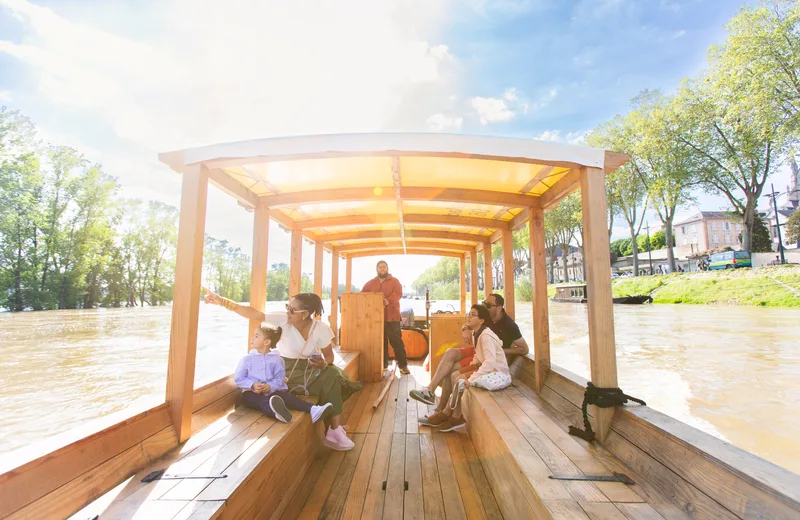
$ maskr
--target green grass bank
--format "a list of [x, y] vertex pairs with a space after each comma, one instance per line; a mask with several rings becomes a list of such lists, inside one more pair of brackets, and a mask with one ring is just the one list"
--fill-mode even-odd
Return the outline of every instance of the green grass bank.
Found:
[[[614, 297], [644, 294], [652, 295], [654, 303], [675, 304], [718, 304], [781, 307], [800, 307], [800, 265], [786, 265], [747, 269], [688, 273], [622, 278], [612, 280], [612, 291]], [[552, 298], [555, 293], [555, 286], [551, 284], [548, 288], [548, 297]]]

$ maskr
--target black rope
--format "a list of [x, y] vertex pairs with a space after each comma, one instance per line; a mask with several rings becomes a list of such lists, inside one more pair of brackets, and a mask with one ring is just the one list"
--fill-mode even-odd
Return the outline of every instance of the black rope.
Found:
[[587, 409], [588, 405], [594, 405], [600, 408], [606, 408], [620, 406], [626, 403], [630, 400], [644, 406], [647, 404], [644, 401], [624, 394], [620, 388], [598, 388], [588, 381], [582, 405], [582, 410], [584, 426], [583, 430], [573, 426], [569, 426], [569, 434], [575, 436], [579, 437], [589, 442], [594, 442], [595, 438], [595, 434], [588, 418], [588, 413]]

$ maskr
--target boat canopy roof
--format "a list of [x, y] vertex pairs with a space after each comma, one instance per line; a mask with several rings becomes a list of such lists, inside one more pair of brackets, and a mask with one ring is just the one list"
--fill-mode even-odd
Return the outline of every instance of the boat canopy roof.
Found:
[[628, 160], [625, 154], [550, 141], [451, 134], [376, 134], [319, 135], [262, 139], [194, 148], [160, 154], [160, 160], [179, 173], [192, 166], [205, 167], [211, 182], [250, 209], [262, 204], [269, 208], [271, 217], [290, 230], [301, 230], [305, 238], [348, 256], [364, 256], [379, 249], [384, 254], [399, 253], [461, 256], [498, 239], [503, 230], [520, 228], [527, 221], [529, 208], [540, 205], [546, 210], [580, 186], [580, 169], [598, 168], [610, 173]]

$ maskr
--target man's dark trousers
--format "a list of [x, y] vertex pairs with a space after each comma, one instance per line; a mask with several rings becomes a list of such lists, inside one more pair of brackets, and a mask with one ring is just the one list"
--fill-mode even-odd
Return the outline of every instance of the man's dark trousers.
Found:
[[402, 338], [402, 334], [400, 322], [384, 322], [384, 357], [385, 365], [388, 365], [389, 354], [388, 353], [388, 344], [391, 344], [397, 362], [399, 367], [403, 368], [407, 367], [407, 360], [404, 343]]

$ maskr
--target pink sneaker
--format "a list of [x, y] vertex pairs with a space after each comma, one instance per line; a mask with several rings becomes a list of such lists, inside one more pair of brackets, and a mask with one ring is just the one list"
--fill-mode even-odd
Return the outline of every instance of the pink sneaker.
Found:
[[354, 443], [347, 438], [342, 427], [340, 427], [334, 430], [329, 427], [323, 440], [323, 445], [331, 449], [338, 451], [348, 451], [354, 447]]

